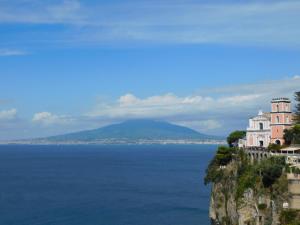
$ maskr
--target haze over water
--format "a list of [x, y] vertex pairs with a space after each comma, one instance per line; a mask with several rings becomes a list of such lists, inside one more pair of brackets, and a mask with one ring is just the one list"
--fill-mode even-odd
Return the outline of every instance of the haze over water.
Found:
[[208, 215], [210, 188], [203, 185], [203, 178], [206, 167], [215, 152], [216, 146], [212, 145], [174, 145], [110, 146], [26, 146], [9, 145], [11, 146], [0, 146], [0, 224], [21, 225], [53, 225], [184, 225], [204, 225], [209, 224]]

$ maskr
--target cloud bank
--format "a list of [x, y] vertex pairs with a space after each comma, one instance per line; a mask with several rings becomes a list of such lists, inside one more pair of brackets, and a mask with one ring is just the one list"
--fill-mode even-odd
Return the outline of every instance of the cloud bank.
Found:
[[[247, 125], [249, 117], [256, 115], [260, 109], [267, 112], [270, 111], [270, 102], [273, 97], [288, 97], [292, 99], [295, 91], [299, 91], [300, 83], [300, 76], [296, 76], [279, 80], [271, 80], [255, 84], [244, 84], [232, 86], [220, 87], [197, 91], [193, 94], [186, 96], [179, 96], [173, 93], [170, 93], [142, 98], [130, 93], [125, 94], [113, 101], [98, 101], [87, 113], [80, 115], [67, 115], [56, 112], [46, 112], [48, 111], [34, 113], [30, 121], [18, 117], [16, 108], [0, 111], [0, 130], [0, 134], [8, 131], [13, 134], [17, 134], [22, 137], [29, 137], [46, 136], [94, 128], [131, 119], [142, 118], [147, 118], [167, 121], [172, 123], [186, 126], [207, 134], [226, 135], [233, 130], [238, 129], [245, 129]], [[4, 133], [2, 137], [6, 137]]]
[[15, 109], [12, 109], [8, 110], [4, 110], [0, 111], [0, 120], [5, 121], [12, 120], [16, 118], [17, 114], [17, 110]]
[[150, 118], [167, 120], [171, 122], [188, 126], [203, 132], [209, 132], [221, 134], [228, 132], [232, 129], [238, 128], [241, 129], [246, 127], [249, 117], [254, 115], [261, 109], [267, 112], [270, 110], [270, 102], [272, 98], [281, 96], [293, 99], [293, 93], [299, 89], [300, 85], [300, 76], [279, 80], [272, 80], [263, 82], [256, 84], [248, 84], [225, 87], [214, 88], [197, 92], [193, 95], [183, 97], [170, 93], [164, 95], [152, 96], [144, 98], [140, 98], [130, 93], [120, 96], [118, 100], [110, 103], [104, 102], [99, 103], [92, 111], [85, 115], [91, 118], [106, 118], [110, 120], [115, 120], [135, 118]]
[[38, 112], [40, 113], [35, 113], [32, 119], [32, 122], [44, 125], [66, 125], [71, 124], [74, 120], [72, 117], [64, 115], [56, 115], [49, 112]]

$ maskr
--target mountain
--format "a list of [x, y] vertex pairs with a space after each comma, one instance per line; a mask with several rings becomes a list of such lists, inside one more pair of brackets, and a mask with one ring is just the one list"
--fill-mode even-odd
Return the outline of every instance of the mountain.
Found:
[[105, 140], [118, 140], [116, 141], [125, 140], [131, 141], [146, 140], [199, 140], [221, 140], [221, 138], [203, 134], [189, 128], [172, 124], [165, 122], [150, 120], [142, 119], [137, 120], [131, 120], [123, 122], [124, 123], [115, 124], [100, 128], [92, 130], [83, 131], [61, 135], [46, 138], [34, 139], [36, 140], [46, 142], [102, 142]]

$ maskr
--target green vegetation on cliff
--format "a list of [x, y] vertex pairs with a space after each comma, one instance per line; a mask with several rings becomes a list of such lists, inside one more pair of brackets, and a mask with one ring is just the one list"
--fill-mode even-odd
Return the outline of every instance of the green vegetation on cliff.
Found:
[[[263, 218], [259, 224], [274, 224], [279, 221], [280, 214], [283, 210], [283, 203], [289, 200], [288, 187], [288, 182], [286, 172], [290, 168], [286, 165], [285, 158], [276, 156], [265, 158], [259, 160], [251, 159], [244, 151], [234, 147], [219, 146], [217, 151], [207, 168], [206, 175], [204, 180], [205, 184], [212, 183], [212, 204], [211, 202], [212, 217], [216, 222], [216, 224], [227, 225], [232, 225], [239, 224], [238, 220], [242, 220], [247, 224], [256, 224], [258, 218]], [[293, 223], [285, 223], [285, 225], [296, 225]]]
[[[220, 146], [217, 151], [215, 156], [210, 163], [206, 171], [206, 175], [204, 180], [205, 184], [223, 182], [229, 177], [224, 174], [230, 173], [235, 174], [234, 178], [237, 182], [235, 193], [236, 199], [238, 199], [242, 197], [245, 191], [249, 188], [256, 189], [257, 187], [267, 189], [274, 191], [275, 183], [279, 181], [285, 167], [285, 159], [282, 157], [272, 157], [259, 161], [255, 161], [251, 163], [248, 158], [243, 151], [237, 149], [224, 146]], [[235, 161], [232, 163], [230, 162]]]
[[283, 225], [300, 225], [300, 215], [299, 211], [295, 210], [291, 210], [291, 209], [289, 210], [285, 210], [281, 212], [280, 217], [280, 224]]
[[237, 152], [237, 148], [232, 148], [225, 146], [219, 146], [215, 156], [211, 161], [206, 171], [206, 175], [204, 179], [205, 184], [213, 183], [221, 181], [224, 177], [224, 172], [221, 168], [227, 165], [232, 161], [234, 156]]
[[237, 130], [233, 132], [227, 137], [227, 142], [230, 147], [234, 147], [238, 145], [239, 138], [240, 139], [241, 139], [245, 138], [246, 134], [246, 131], [243, 131]]
[[[212, 183], [212, 191], [213, 205], [218, 223], [224, 225], [234, 225], [238, 223], [236, 218], [246, 213], [249, 218], [244, 220], [250, 222], [245, 224], [255, 224], [256, 217], [261, 215], [267, 221], [274, 221], [274, 206], [281, 213], [283, 203], [288, 200], [288, 183], [286, 173], [287, 166], [283, 157], [272, 157], [263, 159], [259, 161], [255, 160], [251, 161], [244, 151], [234, 148], [224, 146], [220, 146], [215, 156], [210, 163], [206, 171], [206, 175], [204, 180], [205, 184]], [[262, 224], [272, 224], [270, 223], [259, 223]], [[257, 216], [250, 215], [256, 214]]]

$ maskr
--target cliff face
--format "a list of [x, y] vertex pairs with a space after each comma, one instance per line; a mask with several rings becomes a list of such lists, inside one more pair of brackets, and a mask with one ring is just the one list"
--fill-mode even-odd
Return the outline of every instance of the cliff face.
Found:
[[[241, 198], [237, 200], [235, 196], [236, 186], [236, 180], [232, 180], [231, 182], [223, 183], [216, 183], [212, 185], [212, 191], [210, 207], [210, 217], [212, 221], [212, 224], [237, 225], [275, 225], [280, 224], [279, 219], [280, 214], [282, 209], [283, 202], [284, 202], [282, 198], [272, 199], [272, 198], [270, 193], [261, 193], [257, 190], [250, 188], [246, 190]], [[283, 195], [287, 195], [284, 192]]]
[[288, 201], [289, 197], [288, 190], [288, 184], [284, 167], [280, 160], [267, 159], [261, 162], [254, 162], [250, 163], [242, 153], [237, 153], [232, 155], [231, 161], [226, 165], [220, 165], [218, 158], [223, 157], [218, 154], [209, 167], [207, 171], [207, 181], [212, 182], [212, 187], [210, 207], [210, 216], [212, 224], [229, 225], [271, 225], [284, 224], [280, 222], [280, 216], [283, 210], [283, 203]]

